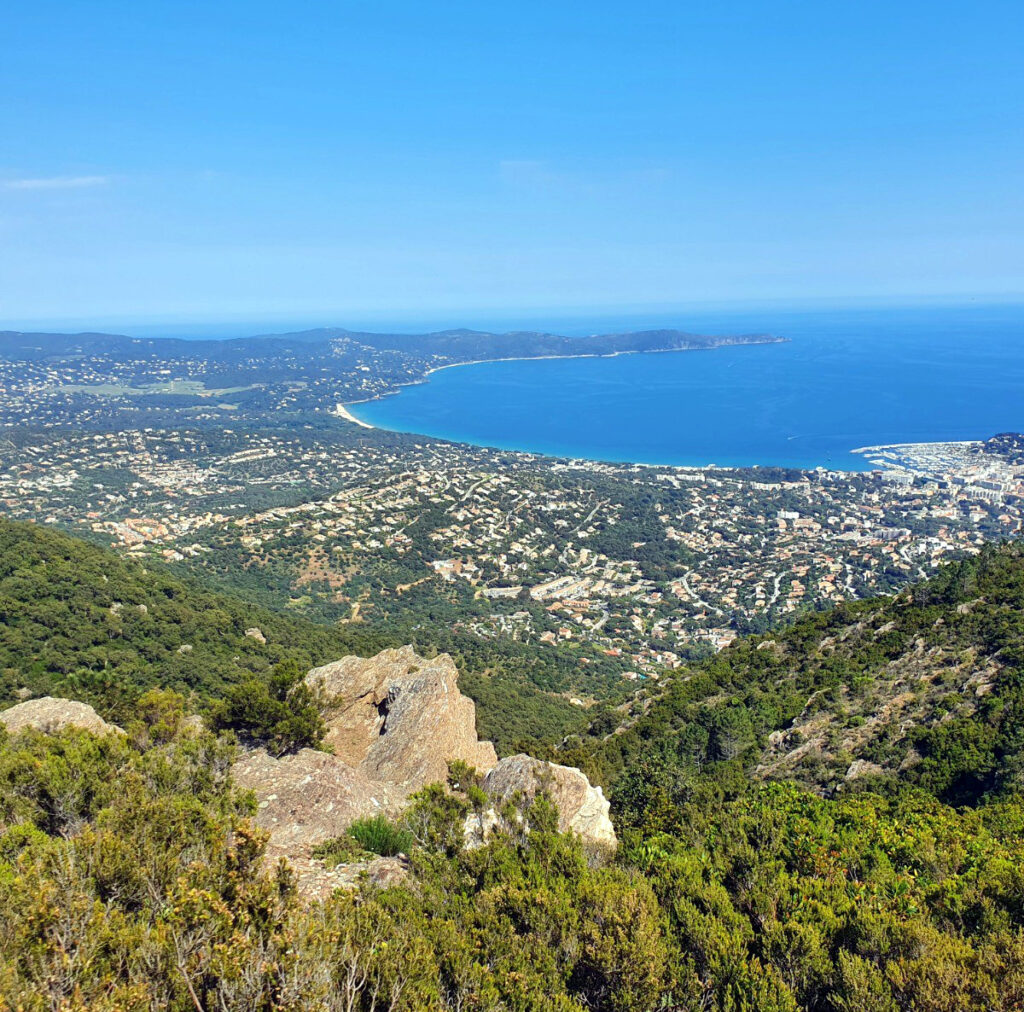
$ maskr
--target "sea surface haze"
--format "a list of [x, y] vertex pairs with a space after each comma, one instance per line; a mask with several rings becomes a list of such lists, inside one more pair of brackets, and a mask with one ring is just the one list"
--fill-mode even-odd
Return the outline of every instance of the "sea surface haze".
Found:
[[768, 332], [791, 339], [788, 343], [618, 357], [498, 362], [446, 368], [396, 395], [354, 406], [353, 413], [374, 426], [489, 446], [600, 460], [683, 465], [824, 467], [851, 470], [870, 467], [863, 457], [850, 454], [855, 447], [902, 442], [984, 439], [998, 432], [1024, 430], [1024, 306], [888, 309], [821, 312], [695, 315], [660, 323], [703, 333]]

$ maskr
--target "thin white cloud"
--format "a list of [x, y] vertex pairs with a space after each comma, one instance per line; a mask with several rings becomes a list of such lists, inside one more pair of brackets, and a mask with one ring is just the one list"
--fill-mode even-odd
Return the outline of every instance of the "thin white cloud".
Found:
[[5, 180], [0, 184], [3, 188], [11, 190], [44, 190], [73, 189], [100, 186], [107, 184], [110, 180], [110, 176], [61, 176], [57, 177], [27, 178]]

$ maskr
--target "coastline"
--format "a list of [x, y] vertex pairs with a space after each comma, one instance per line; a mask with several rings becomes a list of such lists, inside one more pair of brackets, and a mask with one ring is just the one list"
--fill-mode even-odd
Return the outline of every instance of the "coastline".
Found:
[[[395, 388], [373, 396], [336, 404], [335, 415], [370, 431], [379, 428], [355, 416], [350, 409], [356, 405], [371, 403], [399, 395], [403, 388], [427, 384], [432, 374], [456, 367], [496, 363], [582, 359], [608, 359], [626, 355], [670, 354], [693, 351], [712, 351], [718, 348], [790, 343], [791, 339], [783, 337], [766, 337], [760, 340], [727, 341], [708, 347], [665, 348], [625, 350], [606, 353], [589, 353], [535, 356], [515, 356], [445, 363], [426, 369], [420, 378], [394, 384]], [[793, 465], [737, 464], [717, 464], [713, 463], [687, 464], [608, 460], [583, 457], [566, 457], [565, 460], [577, 460], [592, 463], [630, 464], [637, 467], [669, 469], [684, 472], [755, 470], [765, 467], [793, 467]], [[814, 467], [798, 466], [793, 469], [810, 472], [815, 470], [834, 471], [838, 474], [863, 473], [861, 469], [830, 468], [819, 465]], [[503, 450], [530, 455], [552, 456], [543, 452], [516, 447]], [[493, 449], [501, 447], [488, 447], [484, 444], [470, 444]], [[850, 450], [855, 455], [859, 450]], [[442, 439], [446, 437], [429, 437]]]
[[941, 440], [895, 443], [860, 447], [850, 450], [854, 454], [861, 454], [880, 453], [884, 451], [895, 451], [913, 449], [924, 447], [949, 446], [963, 446], [982, 445], [984, 440], [973, 439], [969, 440]]
[[[980, 447], [985, 443], [980, 439], [960, 440], [935, 440], [900, 442], [857, 447], [847, 450], [849, 454], [866, 458], [876, 474], [879, 470], [915, 473], [917, 469], [913, 463], [900, 457]], [[646, 461], [606, 460], [596, 457], [564, 456], [559, 458], [569, 464], [612, 464], [685, 473], [757, 471], [766, 468], [786, 468], [806, 473], [819, 472], [840, 476], [869, 473], [867, 468], [846, 468], [822, 465], [755, 464], [677, 463]], [[366, 429], [378, 428], [353, 415], [345, 404], [337, 403], [335, 413], [342, 418]], [[485, 444], [473, 444], [485, 448], [500, 449], [529, 456], [552, 457], [550, 453], [519, 447], [489, 447]], [[481, 364], [492, 361], [531, 361], [531, 358], [484, 359], [480, 362], [452, 363], [436, 367], [429, 372], [435, 372], [458, 365]], [[620, 354], [644, 354], [648, 352], [618, 352], [608, 355], [545, 356], [550, 359], [614, 357]], [[396, 390], [380, 396], [350, 403], [369, 403], [401, 392]], [[401, 385], [410, 386], [426, 382], [426, 378]], [[664, 349], [653, 354], [685, 349]], [[873, 455], [892, 459], [870, 459]]]
[[789, 343], [789, 338], [766, 337], [758, 340], [725, 340], [716, 345], [670, 348], [633, 349], [603, 353], [590, 353], [530, 356], [516, 356], [448, 363], [428, 369], [424, 374], [424, 379], [399, 385], [408, 386], [424, 382], [431, 374], [447, 369], [464, 366], [486, 364], [495, 362], [540, 361], [595, 358], [600, 359], [608, 359], [628, 355], [665, 354], [699, 351], [712, 351], [726, 347], [750, 346]]
[[[863, 459], [874, 454], [913, 449], [919, 450], [952, 446], [980, 445], [981, 440], [902, 442], [849, 448], [845, 452], [855, 459], [862, 458], [860, 466], [837, 466], [833, 464], [710, 463], [678, 463], [609, 459], [594, 457], [567, 456], [563, 459], [592, 463], [631, 464], [636, 467], [669, 469], [680, 472], [728, 472], [777, 468], [785, 468], [809, 473], [815, 471], [844, 475], [866, 474], [872, 466], [887, 468], [896, 466], [894, 462]], [[624, 355], [667, 354], [676, 352], [714, 350], [718, 348], [783, 343], [790, 343], [788, 338], [768, 338], [762, 340], [728, 341], [709, 347], [634, 349], [600, 353], [513, 356], [443, 363], [425, 370], [418, 378], [394, 384], [392, 388], [373, 396], [336, 404], [335, 415], [366, 429], [380, 428], [356, 416], [349, 408], [398, 395], [403, 388], [426, 384], [434, 373], [462, 366], [498, 363], [582, 359], [614, 358]], [[520, 447], [495, 446], [491, 448], [530, 455], [552, 456], [546, 452]], [[489, 444], [475, 444], [486, 448]]]
[[[374, 429], [374, 426], [358, 418], [349, 411], [345, 404], [337, 402], [334, 414], [348, 421], [366, 429]], [[364, 402], [351, 402], [354, 403], [366, 403]]]
[[669, 354], [699, 351], [713, 351], [719, 348], [789, 343], [791, 339], [783, 337], [765, 337], [764, 339], [739, 341], [727, 340], [713, 346], [626, 350], [606, 353], [591, 353], [533, 356], [516, 356], [445, 363], [425, 370], [421, 378], [395, 384], [396, 389], [370, 397], [336, 404], [336, 413], [347, 420], [371, 429], [375, 427], [359, 419], [348, 410], [350, 406], [376, 401], [399, 394], [402, 388], [425, 384], [432, 374], [448, 369], [466, 366], [523, 361], [542, 361], [580, 359], [608, 359], [628, 355]]

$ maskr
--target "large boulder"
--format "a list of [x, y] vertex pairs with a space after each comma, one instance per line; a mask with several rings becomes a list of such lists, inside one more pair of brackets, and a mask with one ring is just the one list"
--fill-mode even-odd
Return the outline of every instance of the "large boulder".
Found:
[[96, 734], [123, 733], [120, 728], [103, 720], [91, 706], [80, 702], [47, 696], [29, 700], [0, 712], [0, 722], [12, 734], [31, 727], [47, 733], [53, 733], [68, 727], [82, 728]]
[[296, 873], [299, 887], [309, 897], [318, 897], [365, 874], [377, 882], [403, 875], [405, 866], [391, 859], [329, 869], [310, 856], [317, 845], [339, 836], [357, 819], [379, 815], [398, 816], [411, 793], [428, 783], [446, 780], [450, 760], [462, 760], [485, 773], [496, 765], [497, 757], [491, 743], [477, 741], [474, 703], [457, 690], [457, 668], [446, 654], [430, 660], [418, 656], [410, 646], [368, 658], [348, 657], [309, 671], [305, 681], [325, 699], [327, 731], [324, 744], [330, 753], [305, 749], [277, 760], [261, 749], [244, 754], [233, 766], [233, 778], [240, 787], [254, 791], [258, 806], [255, 822], [269, 833], [267, 856], [271, 864], [286, 856]]
[[336, 756], [310, 749], [277, 759], [261, 749], [243, 755], [234, 765], [232, 775], [237, 786], [255, 792], [258, 806], [255, 822], [269, 832], [268, 859], [308, 855], [317, 844], [340, 836], [355, 819], [380, 814], [391, 816], [397, 813], [404, 795], [385, 782], [371, 779]]
[[372, 658], [347, 657], [308, 672], [306, 682], [324, 693], [331, 705], [325, 743], [339, 758], [370, 777], [399, 785], [408, 792], [446, 778], [449, 760], [462, 760], [484, 773], [498, 764], [493, 744], [477, 740], [474, 702], [459, 692], [457, 685], [458, 672], [450, 656], [443, 654], [429, 661], [417, 655], [411, 645], [397, 649], [386, 650]]
[[591, 844], [610, 847], [616, 846], [617, 841], [610, 815], [610, 805], [600, 786], [591, 785], [588, 778], [578, 769], [539, 760], [524, 754], [519, 754], [500, 761], [487, 775], [483, 784], [485, 791], [497, 800], [508, 798], [517, 792], [530, 799], [542, 790], [547, 792], [559, 809], [559, 831], [574, 832]]

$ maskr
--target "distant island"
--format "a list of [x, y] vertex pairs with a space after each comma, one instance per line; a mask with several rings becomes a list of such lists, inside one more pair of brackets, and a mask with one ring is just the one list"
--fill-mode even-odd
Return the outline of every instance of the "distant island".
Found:
[[632, 353], [705, 350], [728, 346], [780, 343], [788, 339], [766, 334], [706, 335], [666, 329], [572, 337], [543, 332], [492, 333], [459, 328], [424, 334], [381, 334], [334, 328], [220, 340], [189, 340], [96, 333], [61, 334], [0, 331], [0, 425], [100, 426], [173, 424], [216, 425], [228, 418], [255, 424], [280, 423], [336, 413], [337, 406], [378, 398], [425, 379], [430, 373], [449, 366], [496, 360], [612, 356]]

